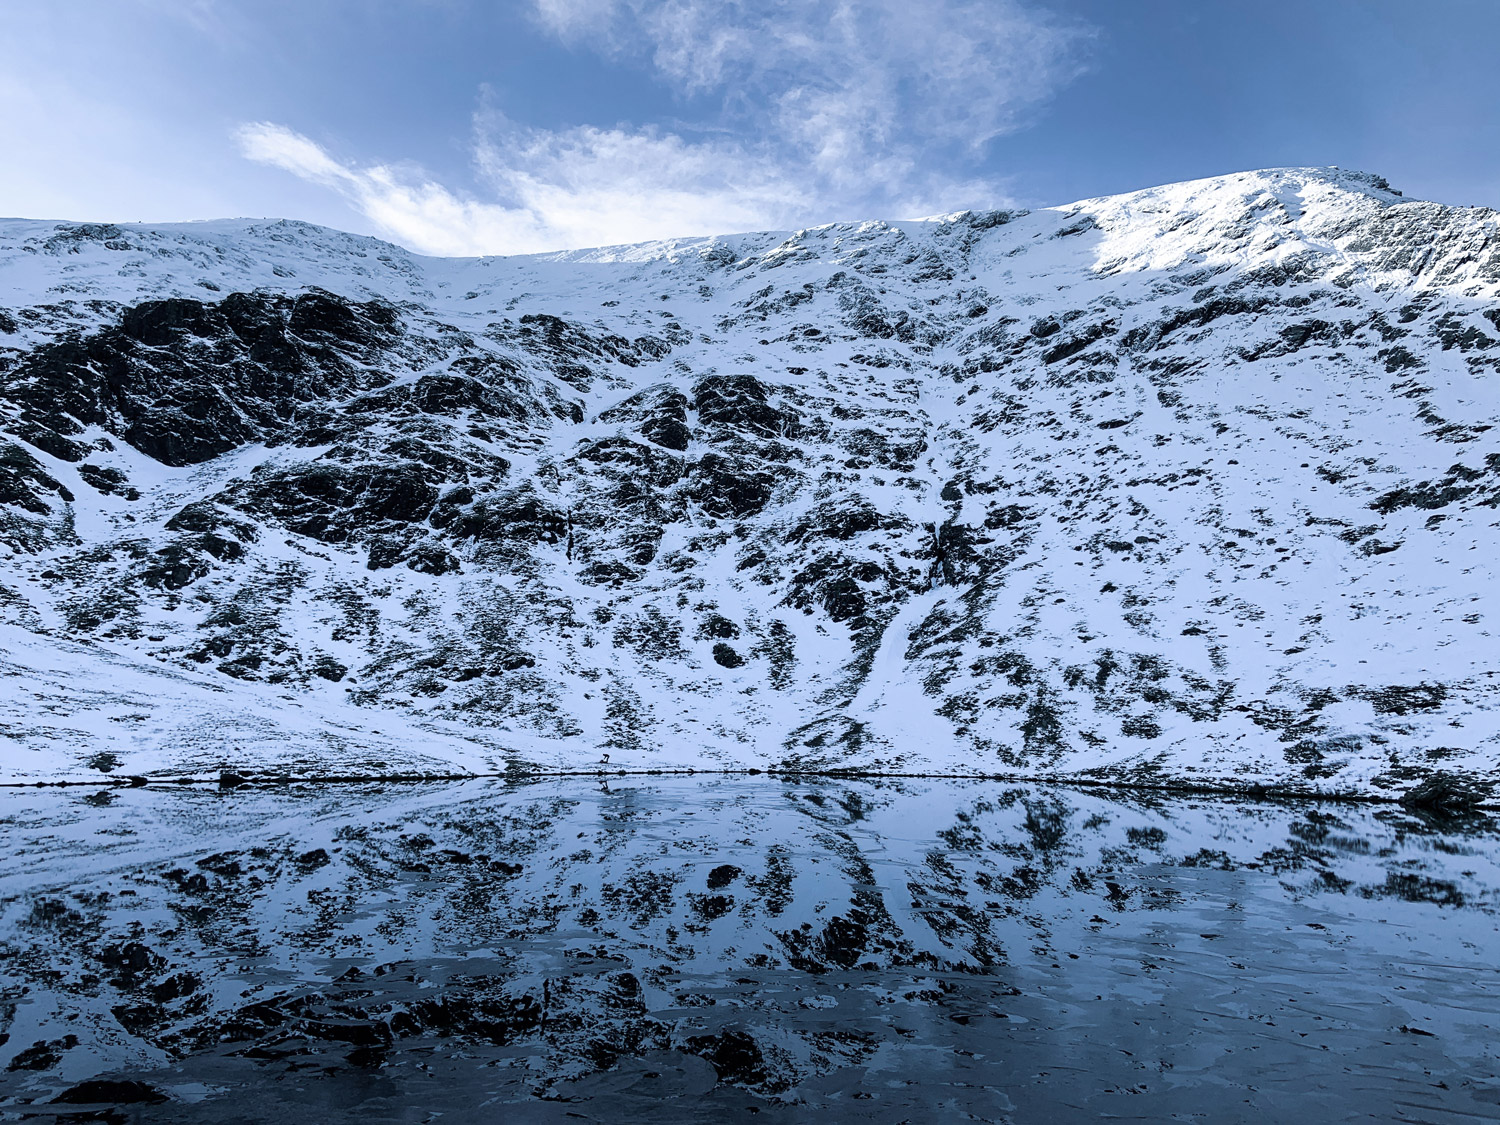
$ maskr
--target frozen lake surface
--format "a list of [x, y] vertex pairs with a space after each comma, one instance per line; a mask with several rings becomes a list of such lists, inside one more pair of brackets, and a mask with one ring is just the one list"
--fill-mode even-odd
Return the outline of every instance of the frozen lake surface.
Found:
[[1307, 1120], [1490, 1121], [1500, 1117], [1500, 825], [1481, 816], [1442, 821], [1392, 806], [1234, 801], [982, 782], [797, 780], [759, 776], [574, 779], [419, 786], [10, 790], [0, 797], [0, 1119], [46, 1121], [826, 1121]]

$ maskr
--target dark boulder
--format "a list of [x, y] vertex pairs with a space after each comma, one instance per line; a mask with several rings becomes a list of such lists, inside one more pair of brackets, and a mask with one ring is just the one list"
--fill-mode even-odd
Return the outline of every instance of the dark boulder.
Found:
[[649, 441], [664, 448], [680, 451], [687, 450], [691, 437], [687, 416], [688, 398], [675, 388], [665, 384], [644, 389], [615, 406], [601, 413], [598, 420], [604, 423], [636, 423], [638, 432]]
[[954, 586], [977, 580], [984, 574], [984, 547], [994, 541], [975, 527], [949, 520], [939, 527], [935, 538], [933, 564], [935, 581], [943, 585]]
[[694, 405], [702, 425], [729, 427], [765, 437], [795, 437], [798, 429], [798, 420], [795, 412], [779, 410], [770, 404], [767, 387], [751, 374], [708, 376], [694, 386]]
[[759, 513], [770, 502], [775, 480], [769, 473], [753, 469], [746, 461], [712, 452], [699, 459], [692, 467], [689, 478], [689, 495], [709, 515], [717, 518], [742, 519]]
[[427, 479], [430, 470], [413, 463], [343, 465], [321, 460], [292, 468], [256, 471], [234, 491], [247, 510], [274, 518], [295, 532], [332, 544], [361, 540], [388, 524], [410, 524], [425, 520], [439, 499], [438, 487]]
[[1489, 790], [1481, 784], [1454, 774], [1438, 772], [1400, 797], [1400, 804], [1407, 808], [1448, 816], [1470, 813], [1490, 798]]
[[14, 506], [36, 515], [50, 514], [52, 508], [48, 498], [53, 497], [71, 503], [74, 499], [72, 492], [47, 473], [36, 458], [19, 445], [11, 442], [0, 441], [0, 504]]
[[127, 500], [133, 501], [140, 499], [140, 492], [129, 484], [126, 474], [115, 468], [84, 464], [79, 466], [78, 471], [80, 478], [101, 493], [107, 495], [118, 495]]
[[51, 1104], [80, 1105], [100, 1105], [114, 1107], [122, 1105], [161, 1104], [169, 1100], [166, 1094], [154, 1087], [142, 1082], [130, 1080], [92, 1079], [75, 1085], [53, 1099]]
[[140, 580], [149, 587], [171, 591], [182, 589], [210, 573], [212, 565], [189, 545], [180, 542], [169, 544], [154, 552], [147, 564], [139, 572]]
[[735, 1030], [726, 1030], [714, 1035], [688, 1037], [686, 1048], [712, 1064], [721, 1082], [753, 1086], [765, 1082], [769, 1077], [763, 1052], [751, 1035]]
[[625, 492], [616, 487], [617, 502], [626, 502], [634, 496], [643, 494], [651, 488], [665, 488], [677, 483], [684, 473], [683, 459], [652, 446], [623, 436], [581, 442], [576, 456], [578, 460], [587, 462], [597, 470], [603, 470], [612, 481], [629, 486]]
[[724, 642], [715, 643], [712, 650], [714, 662], [723, 667], [731, 669], [740, 667], [745, 664], [744, 658], [731, 646]]
[[147, 586], [171, 591], [181, 589], [211, 572], [213, 559], [219, 562], [234, 562], [244, 557], [247, 544], [254, 543], [259, 535], [255, 525], [211, 501], [200, 501], [183, 508], [165, 523], [165, 530], [176, 533], [175, 538], [152, 553], [138, 574]]
[[515, 492], [485, 496], [460, 513], [452, 524], [452, 534], [459, 539], [473, 539], [481, 541], [513, 541], [554, 544], [562, 542], [567, 536], [569, 523], [567, 514], [527, 487]]
[[800, 518], [787, 534], [788, 544], [802, 544], [814, 539], [830, 539], [847, 541], [870, 531], [906, 531], [912, 528], [911, 522], [903, 517], [883, 514], [861, 496], [848, 496], [820, 504]]
[[698, 631], [699, 637], [727, 640], [737, 638], [740, 634], [740, 629], [734, 622], [719, 614], [710, 614], [703, 622]]
[[422, 540], [412, 545], [397, 536], [373, 538], [368, 547], [367, 566], [369, 570], [387, 569], [401, 563], [411, 570], [436, 576], [459, 571], [463, 568], [458, 558], [440, 543], [430, 540]]

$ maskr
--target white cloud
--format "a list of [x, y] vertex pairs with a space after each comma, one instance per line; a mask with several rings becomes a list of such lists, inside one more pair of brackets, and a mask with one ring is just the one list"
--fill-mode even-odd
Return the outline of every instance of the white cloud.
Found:
[[484, 113], [479, 120], [476, 160], [481, 177], [498, 200], [466, 198], [412, 169], [387, 165], [359, 166], [339, 162], [315, 142], [280, 125], [259, 122], [239, 129], [242, 154], [338, 191], [389, 236], [420, 251], [437, 254], [518, 253], [779, 226], [808, 211], [802, 188], [776, 163], [725, 140], [691, 143], [671, 133], [580, 127], [558, 132], [517, 128], [496, 113]]
[[482, 175], [503, 197], [515, 200], [575, 246], [621, 241], [620, 231], [631, 231], [631, 237], [662, 237], [739, 230], [783, 224], [810, 206], [805, 190], [778, 160], [725, 137], [690, 142], [675, 134], [656, 130], [601, 129], [585, 126], [558, 132], [517, 128], [498, 113], [488, 112], [478, 118], [477, 160]]
[[1088, 29], [1009, 0], [799, 0], [534, 0], [538, 22], [564, 40], [616, 56], [649, 51], [660, 75], [689, 95], [722, 90], [744, 117], [778, 125], [832, 160], [894, 145], [929, 149], [935, 142], [976, 146], [1018, 126], [1024, 113], [1080, 72], [1080, 51], [1091, 35]]
[[1026, 113], [1076, 74], [1086, 31], [1007, 0], [864, 0], [711, 0], [533, 0], [538, 23], [563, 41], [619, 60], [646, 56], [662, 79], [688, 97], [721, 96], [715, 130], [691, 138], [655, 127], [581, 125], [556, 131], [521, 127], [490, 107], [475, 115], [474, 163], [487, 198], [460, 194], [412, 167], [342, 163], [313, 141], [278, 124], [249, 124], [238, 132], [243, 155], [337, 191], [389, 236], [423, 252], [449, 254], [512, 253], [751, 229], [773, 229], [841, 218], [901, 217], [1005, 202], [998, 182], [970, 172], [985, 142], [1020, 125]]
[[301, 177], [326, 186], [352, 190], [357, 193], [360, 177], [336, 162], [319, 146], [308, 138], [278, 125], [264, 122], [243, 125], [237, 133], [243, 155], [252, 160], [282, 168]]

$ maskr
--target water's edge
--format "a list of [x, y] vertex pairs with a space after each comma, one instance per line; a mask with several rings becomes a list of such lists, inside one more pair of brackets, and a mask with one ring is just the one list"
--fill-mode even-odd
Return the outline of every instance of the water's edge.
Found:
[[1482, 781], [1436, 771], [1428, 781], [1451, 781], [1462, 793], [1456, 801], [1424, 800], [1421, 786], [1396, 793], [1361, 789], [1327, 789], [1290, 783], [1232, 780], [1147, 780], [1038, 774], [886, 771], [853, 769], [699, 768], [663, 769], [593, 768], [581, 769], [537, 769], [457, 773], [256, 774], [225, 771], [215, 774], [187, 774], [164, 777], [136, 775], [0, 782], [0, 789], [93, 788], [166, 788], [191, 786], [250, 791], [298, 786], [392, 784], [445, 784], [474, 781], [497, 780], [515, 784], [565, 778], [610, 779], [669, 777], [702, 778], [762, 777], [791, 781], [928, 780], [1148, 792], [1179, 796], [1227, 797], [1255, 801], [1313, 801], [1340, 804], [1398, 805], [1410, 808], [1500, 810], [1500, 794]]

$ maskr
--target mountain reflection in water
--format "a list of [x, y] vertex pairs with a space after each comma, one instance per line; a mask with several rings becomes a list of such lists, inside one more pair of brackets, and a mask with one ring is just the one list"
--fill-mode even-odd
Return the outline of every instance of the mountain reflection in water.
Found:
[[1214, 1120], [1491, 1120], [1500, 1115], [1500, 834], [1487, 817], [1445, 822], [1394, 807], [1230, 801], [960, 781], [616, 777], [413, 786], [8, 791], [0, 802], [0, 1032], [0, 1119], [153, 1121], [698, 1120], [1056, 1120], [1201, 1116]]

